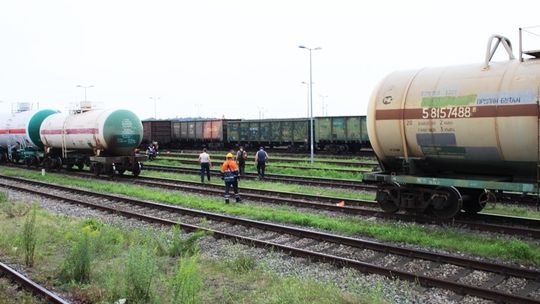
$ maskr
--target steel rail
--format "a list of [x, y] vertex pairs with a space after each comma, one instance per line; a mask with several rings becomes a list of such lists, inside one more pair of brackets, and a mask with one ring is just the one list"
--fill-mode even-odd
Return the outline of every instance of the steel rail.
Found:
[[[458, 218], [450, 220], [437, 220], [422, 215], [386, 213], [378, 210], [359, 208], [357, 206], [378, 207], [375, 201], [347, 199], [347, 204], [351, 203], [355, 206], [341, 206], [337, 205], [342, 199], [312, 195], [247, 188], [242, 187], [242, 197], [252, 200], [305, 207], [315, 209], [388, 219], [439, 225], [461, 225], [473, 230], [497, 232], [509, 235], [526, 236], [540, 238], [540, 220], [484, 214], [478, 214], [473, 216], [462, 213]], [[222, 195], [224, 186], [208, 184], [201, 185], [200, 183], [161, 178], [147, 177], [123, 178], [122, 180], [136, 184], [205, 194]], [[520, 225], [520, 227], [501, 225], [502, 222], [514, 225]]]
[[[134, 204], [169, 210], [195, 216], [252, 227], [303, 237], [346, 245], [359, 248], [376, 250], [381, 252], [451, 264], [500, 274], [506, 276], [516, 276], [533, 280], [540, 280], [540, 272], [534, 270], [463, 258], [446, 254], [438, 254], [423, 250], [411, 249], [364, 240], [284, 226], [280, 225], [244, 219], [207, 212], [203, 212], [186, 208], [93, 192], [23, 179], [1, 176], [3, 178], [46, 187], [50, 187], [66, 191], [82, 193], [86, 195], [103, 197], [109, 199], [130, 202]], [[463, 294], [467, 294], [497, 301], [503, 301], [509, 303], [540, 303], [538, 300], [523, 296], [506, 293], [496, 290], [472, 286], [455, 282], [393, 269], [333, 255], [307, 250], [255, 239], [188, 224], [180, 224], [181, 228], [191, 231], [200, 230], [212, 233], [214, 237], [227, 239], [254, 246], [268, 248], [274, 248], [292, 255], [304, 257], [314, 260], [357, 269], [363, 272], [374, 273], [393, 278], [397, 277], [403, 279], [419, 283], [424, 286], [439, 287]], [[165, 225], [179, 225], [173, 221], [114, 208], [89, 202], [81, 199], [74, 199], [13, 185], [3, 185], [6, 187], [76, 204], [87, 206], [132, 218], [136, 218]]]
[[[298, 184], [319, 186], [343, 188], [347, 188], [357, 190], [366, 190], [375, 191], [378, 187], [371, 185], [366, 185], [359, 181], [334, 179], [311, 177], [271, 174], [265, 174], [264, 180], [268, 181], [283, 182], [289, 182]], [[201, 171], [195, 168], [184, 168], [172, 166], [160, 166], [144, 164], [143, 170], [148, 170], [181, 173], [188, 173], [195, 174]], [[256, 173], [246, 173], [241, 178], [252, 179], [257, 179], [258, 177]], [[221, 174], [216, 170], [211, 170], [212, 176], [218, 176]]]
[[6, 264], [0, 262], [0, 272], [10, 277], [14, 281], [18, 284], [22, 286], [34, 294], [45, 299], [50, 303], [63, 304], [68, 304], [69, 302], [63, 299], [51, 291], [47, 290], [47, 289], [18, 272]]

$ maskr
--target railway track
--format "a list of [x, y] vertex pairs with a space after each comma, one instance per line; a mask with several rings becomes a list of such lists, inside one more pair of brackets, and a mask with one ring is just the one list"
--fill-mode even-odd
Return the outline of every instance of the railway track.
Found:
[[[366, 185], [359, 181], [321, 178], [273, 174], [265, 174], [265, 181], [271, 181], [316, 186], [339, 188], [346, 188], [356, 190], [366, 190], [375, 191], [376, 187], [372, 185]], [[143, 170], [147, 170], [178, 173], [191, 174], [199, 174], [200, 170], [195, 168], [184, 168], [173, 166], [160, 166], [145, 164], [144, 163]], [[256, 173], [247, 173], [241, 178], [250, 179], [257, 179], [258, 177]], [[220, 176], [219, 170], [211, 170], [211, 176]]]
[[[348, 160], [355, 157], [366, 157], [375, 158], [374, 150], [368, 149], [352, 153], [348, 153], [336, 154], [326, 153], [322, 151], [315, 151], [315, 157], [322, 160], [331, 159], [344, 159]], [[271, 154], [278, 157], [295, 158], [303, 157], [305, 158], [309, 157], [310, 153], [309, 151], [300, 151], [296, 153], [291, 153], [283, 152], [283, 150], [277, 149], [264, 149], [269, 153], [273, 153]], [[182, 150], [174, 149], [161, 149], [161, 153], [189, 154], [197, 155], [202, 152], [202, 148], [197, 150], [189, 149], [180, 149]], [[229, 152], [224, 150], [212, 150], [211, 153], [214, 154], [218, 153], [225, 154]], [[249, 149], [248, 153], [251, 155], [257, 151], [259, 147], [253, 149]]]
[[[65, 202], [89, 207], [120, 215], [163, 225], [174, 225], [180, 223], [181, 228], [188, 231], [202, 230], [211, 233], [212, 236], [258, 247], [270, 248], [282, 251], [290, 255], [303, 257], [315, 261], [331, 263], [340, 266], [354, 268], [366, 273], [373, 273], [389, 277], [411, 281], [429, 287], [437, 287], [464, 294], [506, 303], [540, 303], [540, 274], [539, 270], [489, 262], [447, 254], [437, 253], [326, 233], [196, 210], [78, 189], [18, 178], [1, 176], [0, 185], [14, 190], [27, 192]], [[516, 280], [520, 282], [519, 288], [514, 287]], [[478, 277], [485, 278], [478, 281]]]
[[[370, 172], [375, 168], [376, 164], [369, 164], [371, 168], [353, 168], [349, 169], [343, 168], [335, 168], [325, 167], [311, 166], [309, 167], [305, 166], [301, 166], [285, 165], [273, 163], [272, 162], [271, 166], [277, 168], [288, 169], [311, 170], [315, 170], [332, 171], [346, 173], [357, 173]], [[197, 159], [176, 158], [172, 157], [159, 157], [158, 161], [159, 160], [173, 161], [181, 164], [198, 165], [199, 163]], [[245, 166], [256, 166], [255, 162], [247, 161]]]
[[[540, 238], [540, 220], [485, 214], [468, 215], [464, 213], [452, 220], [437, 220], [421, 215], [415, 215], [402, 213], [392, 214], [382, 212], [375, 201], [366, 200], [337, 198], [325, 196], [296, 193], [241, 187], [241, 195], [243, 199], [278, 204], [343, 213], [351, 215], [357, 215], [425, 224], [448, 225], [448, 226], [465, 227], [472, 230], [493, 232], [511, 235]], [[150, 177], [140, 177], [136, 178], [116, 178], [115, 181], [122, 181], [150, 187], [157, 187], [166, 189], [211, 195], [222, 197], [224, 190], [223, 185], [201, 184], [196, 182]], [[89, 174], [83, 174], [82, 177], [94, 177]], [[346, 206], [336, 205], [346, 201]]]
[[[373, 167], [378, 165], [376, 160], [372, 161], [346, 160], [320, 159], [320, 158], [315, 160], [314, 164], [326, 164], [357, 167], [365, 166], [369, 167]], [[162, 153], [158, 155], [158, 159], [164, 159], [187, 160], [197, 160], [199, 153]], [[310, 158], [303, 158], [281, 157], [272, 156], [272, 162], [289, 163], [306, 163], [310, 162]], [[216, 157], [217, 153], [213, 153], [215, 159]], [[224, 153], [218, 155], [226, 155], [225, 151]], [[252, 162], [248, 162], [248, 163], [255, 164]], [[254, 159], [251, 156], [250, 159]]]
[[32, 293], [44, 299], [49, 303], [60, 304], [67, 304], [70, 303], [60, 297], [54, 293], [48, 290], [42, 286], [31, 280], [6, 264], [0, 262], [0, 275], [4, 275], [8, 277], [18, 285], [21, 286]]

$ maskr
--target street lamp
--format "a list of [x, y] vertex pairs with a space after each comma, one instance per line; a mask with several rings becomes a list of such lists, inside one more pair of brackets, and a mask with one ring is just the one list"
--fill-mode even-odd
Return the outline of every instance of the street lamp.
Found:
[[309, 95], [310, 91], [310, 88], [308, 83], [304, 81], [301, 82], [301, 83], [306, 85], [307, 91], [307, 116], [305, 117], [310, 117], [309, 113], [310, 113], [309, 109], [310, 105], [310, 97], [309, 99], [310, 93]]
[[309, 51], [309, 70], [310, 76], [309, 85], [310, 93], [309, 91], [310, 107], [310, 160], [313, 165], [314, 161], [314, 131], [313, 110], [312, 89], [313, 82], [312, 81], [312, 51], [317, 50], [321, 50], [322, 48], [321, 47], [311, 48], [307, 47], [303, 45], [300, 45], [299, 48], [305, 49]]
[[87, 89], [90, 88], [94, 87], [93, 85], [85, 86], [81, 85], [77, 85], [77, 87], [84, 88], [84, 97], [85, 95], [84, 101], [87, 101]]
[[154, 119], [157, 119], [157, 107], [156, 105], [157, 101], [161, 98], [159, 97], [149, 97], [149, 99], [153, 100], [154, 104]]

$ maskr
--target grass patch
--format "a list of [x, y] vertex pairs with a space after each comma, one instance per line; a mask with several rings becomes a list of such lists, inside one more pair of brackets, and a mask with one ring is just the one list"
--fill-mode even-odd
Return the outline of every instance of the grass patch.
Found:
[[[351, 190], [318, 187], [294, 184], [290, 183], [291, 184], [254, 180], [240, 179], [240, 192], [242, 188], [250, 188], [266, 190], [289, 192], [323, 196], [328, 196], [346, 199], [356, 199], [375, 200], [375, 193], [369, 193]], [[183, 174], [154, 171], [142, 171], [141, 176], [173, 179], [178, 180], [196, 182], [200, 182], [200, 176], [191, 174]], [[223, 181], [218, 179], [214, 179], [209, 183], [217, 185], [223, 185]]]
[[35, 250], [37, 241], [36, 220], [36, 215], [37, 205], [34, 204], [30, 212], [26, 216], [21, 237], [22, 241], [22, 245], [24, 256], [25, 265], [29, 267], [33, 267], [34, 263]]
[[517, 206], [498, 204], [494, 205], [492, 204], [485, 207], [482, 212], [485, 213], [489, 213], [503, 215], [508, 215], [536, 219], [540, 219], [540, 211], [532, 210], [528, 208]]
[[[50, 214], [42, 210], [36, 210], [36, 223], [38, 232], [48, 237], [39, 248], [42, 253], [41, 262], [36, 264], [31, 276], [41, 283], [52, 286], [69, 293], [75, 303], [113, 303], [121, 299], [128, 299], [128, 303], [249, 303], [257, 304], [270, 303], [329, 303], [336, 304], [359, 303], [369, 303], [363, 291], [344, 292], [332, 282], [317, 282], [295, 277], [279, 277], [269, 270], [250, 266], [254, 264], [252, 259], [237, 258], [239, 265], [252, 270], [237, 272], [226, 261], [203, 259], [197, 254], [190, 257], [175, 258], [167, 255], [155, 256], [156, 244], [170, 241], [170, 234], [163, 234], [151, 229], [139, 229], [128, 227], [115, 227], [107, 225], [96, 219], [77, 219]], [[90, 248], [94, 246], [91, 267], [91, 280], [84, 284], [73, 281], [64, 283], [58, 277], [64, 260], [71, 255], [73, 244], [81, 244], [88, 240]], [[21, 258], [13, 248], [17, 243], [15, 239], [25, 218], [21, 217], [9, 218], [0, 209], [0, 225], [2, 229], [0, 236], [0, 257], [16, 260]], [[35, 299], [25, 295], [14, 295], [0, 277], [0, 299], [12, 299], [18, 303], [36, 303]], [[294, 301], [287, 301], [290, 296]]]
[[304, 213], [299, 212], [288, 206], [280, 207], [271, 206], [265, 207], [246, 204], [223, 204], [220, 198], [208, 198], [176, 192], [161, 192], [153, 188], [104, 181], [86, 180], [74, 178], [66, 179], [64, 175], [50, 174], [44, 177], [36, 173], [24, 170], [11, 170], [5, 174], [21, 175], [35, 179], [43, 180], [66, 185], [77, 186], [107, 193], [121, 194], [147, 200], [152, 200], [199, 209], [230, 214], [258, 220], [265, 220], [279, 223], [299, 225], [350, 235], [362, 235], [372, 237], [383, 241], [400, 242], [447, 250], [459, 251], [486, 257], [498, 258], [535, 265], [540, 265], [540, 246], [522, 240], [492, 237], [488, 237], [471, 233], [463, 233], [461, 229], [445, 228], [428, 228], [411, 223], [375, 223], [371, 221], [350, 217], [338, 218], [316, 214]]
[[[329, 169], [330, 170], [312, 169], [300, 169], [289, 167], [280, 167], [272, 166], [272, 162], [267, 164], [265, 173], [271, 174], [292, 175], [296, 176], [315, 177], [350, 180], [354, 180], [361, 181], [363, 176], [361, 172], [354, 173], [346, 172], [341, 172]], [[152, 161], [151, 165], [156, 165], [198, 169], [200, 166], [193, 164], [184, 164], [176, 160], [159, 159]], [[245, 170], [248, 172], [257, 173], [256, 165], [246, 164]], [[222, 162], [213, 162], [214, 169], [217, 169]]]

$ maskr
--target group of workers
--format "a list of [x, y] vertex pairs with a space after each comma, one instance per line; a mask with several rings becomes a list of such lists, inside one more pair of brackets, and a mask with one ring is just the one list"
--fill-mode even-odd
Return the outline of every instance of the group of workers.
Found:
[[[241, 145], [237, 152], [231, 151], [226, 154], [226, 160], [220, 167], [221, 177], [225, 183], [225, 191], [224, 195], [225, 203], [229, 204], [230, 196], [229, 194], [232, 187], [236, 202], [240, 202], [241, 200], [238, 189], [238, 179], [245, 174], [245, 165], [248, 155]], [[210, 169], [212, 166], [210, 155], [208, 153], [206, 148], [204, 148], [198, 159], [201, 167], [200, 173], [201, 183], [204, 183], [205, 174], [209, 182], [210, 180]], [[255, 155], [255, 162], [257, 165], [257, 170], [259, 179], [264, 179], [266, 164], [268, 160], [268, 154], [261, 146]]]

